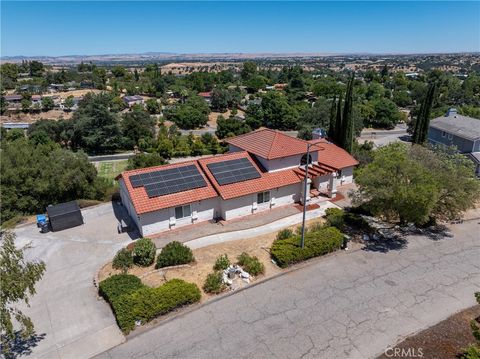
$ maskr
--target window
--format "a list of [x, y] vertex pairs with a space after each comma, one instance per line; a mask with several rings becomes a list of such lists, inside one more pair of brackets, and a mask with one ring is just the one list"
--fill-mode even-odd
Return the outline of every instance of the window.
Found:
[[442, 131], [442, 137], [446, 137], [446, 132], [444, 131]]
[[451, 140], [452, 140], [453, 136], [453, 135], [449, 133], [448, 135], [448, 139]]
[[175, 210], [175, 218], [178, 219], [179, 219], [191, 216], [191, 209], [190, 205], [186, 205], [184, 206], [176, 207]]
[[262, 203], [266, 203], [270, 201], [270, 192], [268, 191], [264, 192], [261, 192], [257, 194], [257, 202], [258, 204]]
[[[301, 158], [301, 162], [300, 164], [301, 166], [305, 166], [307, 162], [307, 156], [305, 153]], [[310, 154], [309, 153], [308, 159], [308, 163], [311, 164], [312, 162], [312, 158]]]

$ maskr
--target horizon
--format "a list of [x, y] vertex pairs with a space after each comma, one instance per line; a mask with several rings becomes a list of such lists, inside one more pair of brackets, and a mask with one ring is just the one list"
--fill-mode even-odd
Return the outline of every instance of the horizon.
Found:
[[[480, 51], [480, 2], [298, 2], [98, 2], [2, 1], [0, 57], [43, 57], [96, 56], [159, 53], [174, 55], [207, 54], [315, 54], [319, 56], [352, 55], [402, 55], [475, 53]], [[77, 23], [72, 22], [72, 16], [82, 20]]]

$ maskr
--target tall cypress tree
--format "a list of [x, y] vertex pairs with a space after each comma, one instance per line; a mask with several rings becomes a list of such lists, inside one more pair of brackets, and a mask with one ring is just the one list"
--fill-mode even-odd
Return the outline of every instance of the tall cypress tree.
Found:
[[431, 110], [433, 103], [436, 86], [436, 83], [431, 83], [428, 88], [426, 96], [421, 106], [420, 112], [416, 120], [414, 128], [414, 132], [412, 138], [412, 143], [417, 144], [424, 144], [427, 140], [428, 131], [430, 120], [430, 116]]
[[331, 106], [330, 113], [330, 117], [328, 133], [327, 135], [330, 140], [333, 141], [335, 137], [336, 113], [336, 96], [334, 96]]
[[354, 75], [353, 72], [349, 82], [347, 88], [344, 106], [343, 113], [342, 123], [343, 127], [342, 136], [340, 143], [341, 147], [347, 151], [347, 152], [351, 153], [353, 148], [354, 126], [353, 115], [353, 91]]
[[342, 136], [343, 127], [342, 126], [342, 108], [341, 110], [342, 102], [342, 93], [340, 93], [339, 99], [337, 103], [335, 126], [334, 137], [332, 138], [333, 142], [337, 144], [338, 145], [340, 144], [340, 140]]

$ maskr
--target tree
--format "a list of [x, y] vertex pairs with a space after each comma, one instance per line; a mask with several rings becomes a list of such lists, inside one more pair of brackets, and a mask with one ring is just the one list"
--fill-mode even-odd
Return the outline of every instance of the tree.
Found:
[[331, 104], [329, 118], [328, 137], [331, 141], [332, 140], [335, 138], [335, 131], [336, 123], [335, 125], [336, 117], [336, 96], [334, 96], [334, 97]]
[[45, 111], [49, 111], [53, 109], [54, 107], [54, 102], [52, 98], [50, 97], [42, 97], [42, 109]]
[[190, 105], [186, 103], [178, 106], [167, 114], [167, 119], [173, 122], [182, 129], [193, 129], [207, 125], [208, 120], [208, 116], [199, 109]]
[[430, 114], [433, 102], [436, 84], [432, 83], [429, 87], [427, 91], [427, 95], [422, 103], [419, 115], [418, 115], [414, 125], [414, 129], [412, 139], [412, 143], [418, 144], [422, 144], [426, 142], [430, 120]]
[[356, 176], [356, 182], [359, 188], [354, 197], [354, 204], [362, 204], [375, 215], [381, 216], [388, 220], [394, 221], [399, 220], [402, 224], [412, 222], [419, 225], [425, 224], [433, 219], [450, 220], [459, 217], [463, 211], [473, 206], [480, 193], [480, 185], [474, 177], [473, 164], [468, 162], [462, 155], [437, 149], [433, 150], [420, 146], [409, 146], [399, 143], [394, 143], [376, 150], [373, 154], [373, 161], [364, 167], [359, 169]]
[[0, 249], [0, 310], [1, 338], [2, 350], [3, 354], [9, 353], [12, 348], [12, 343], [16, 335], [13, 321], [20, 323], [20, 336], [27, 338], [34, 334], [34, 325], [30, 318], [14, 306], [23, 301], [28, 307], [29, 303], [29, 297], [36, 294], [35, 285], [42, 277], [46, 268], [45, 263], [41, 261], [26, 261], [24, 257], [24, 252], [27, 247], [20, 248], [16, 248], [15, 243], [15, 233], [8, 231], [0, 233], [1, 244]]
[[335, 136], [332, 140], [339, 146], [342, 135], [343, 128], [342, 123], [342, 93], [340, 93], [339, 100], [337, 104], [336, 114], [335, 127]]
[[156, 99], [149, 99], [145, 101], [147, 111], [151, 114], [159, 114], [161, 111], [161, 107], [159, 103]]
[[297, 125], [298, 113], [292, 106], [290, 106], [285, 96], [278, 92], [268, 92], [262, 99], [262, 109], [264, 116], [264, 124], [269, 128], [283, 130], [288, 130], [295, 129]]
[[254, 76], [257, 72], [257, 66], [255, 62], [249, 61], [247, 61], [243, 63], [243, 67], [241, 71], [241, 77], [243, 80], [247, 80]]
[[354, 137], [354, 129], [353, 106], [353, 93], [354, 75], [353, 73], [348, 83], [344, 106], [342, 120], [342, 125], [343, 129], [342, 132], [342, 136], [339, 142], [342, 148], [351, 154], [352, 150]]
[[6, 101], [4, 96], [1, 96], [0, 99], [0, 115], [4, 115], [6, 112], [8, 108], [8, 106], [7, 101]]
[[27, 112], [30, 110], [32, 104], [31, 100], [25, 98], [21, 100], [22, 111], [26, 113]]
[[245, 119], [246, 125], [247, 123], [252, 130], [253, 130], [257, 129], [263, 125], [264, 115], [263, 113], [262, 106], [258, 104], [252, 103], [254, 104], [249, 104], [247, 108], [245, 113], [246, 117]]
[[140, 153], [135, 155], [128, 160], [127, 170], [157, 166], [166, 164], [166, 162], [163, 157], [162, 157], [157, 153]]
[[44, 67], [43, 63], [34, 60], [29, 62], [29, 68], [30, 76], [35, 77], [40, 77], [42, 76], [44, 71]]
[[167, 137], [163, 136], [158, 139], [157, 151], [158, 153], [162, 158], [169, 159], [173, 156], [174, 151], [174, 147], [172, 141]]
[[106, 153], [110, 153], [119, 148], [120, 142], [120, 129], [118, 119], [116, 115], [109, 111], [108, 106], [110, 102], [110, 96], [103, 94], [87, 94], [80, 104], [79, 108], [72, 117], [72, 122], [74, 126], [74, 134], [72, 140], [72, 147], [85, 149], [89, 153], [95, 154]]
[[64, 104], [64, 108], [68, 111], [70, 111], [73, 107], [75, 105], [74, 98], [73, 96], [69, 96], [65, 99]]
[[43, 212], [48, 205], [80, 198], [89, 199], [103, 199], [105, 184], [97, 175], [96, 169], [88, 160], [87, 156], [81, 152], [76, 153], [63, 149], [59, 145], [49, 141], [45, 144], [37, 144], [31, 140], [27, 140], [22, 133], [22, 138], [2, 140], [2, 165], [0, 169], [0, 180], [2, 184], [0, 220], [4, 222], [18, 215], [26, 215]]
[[250, 127], [242, 121], [235, 119], [230, 118], [226, 119], [220, 115], [217, 119], [217, 129], [215, 133], [218, 138], [221, 139], [228, 137], [231, 137], [247, 133], [251, 131]]
[[215, 88], [212, 92], [211, 97], [211, 104], [210, 104], [213, 109], [222, 113], [226, 111], [229, 105], [230, 99], [230, 94], [228, 90], [219, 88]]
[[396, 124], [402, 120], [402, 115], [395, 104], [390, 100], [385, 98], [381, 98], [373, 101], [371, 103], [373, 106], [373, 118], [369, 121], [369, 125], [375, 128], [381, 128], [392, 129]]
[[122, 134], [125, 139], [125, 146], [132, 148], [136, 145], [138, 145], [140, 139], [145, 138], [153, 138], [155, 133], [155, 120], [147, 113], [143, 109], [139, 110], [134, 110], [123, 114], [120, 126], [121, 128]]

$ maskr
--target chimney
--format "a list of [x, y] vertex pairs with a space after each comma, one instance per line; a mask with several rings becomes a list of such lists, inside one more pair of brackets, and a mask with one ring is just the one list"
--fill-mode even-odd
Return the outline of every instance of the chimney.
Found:
[[446, 117], [455, 117], [457, 114], [457, 110], [455, 108], [452, 108], [448, 109], [448, 110], [446, 114]]

